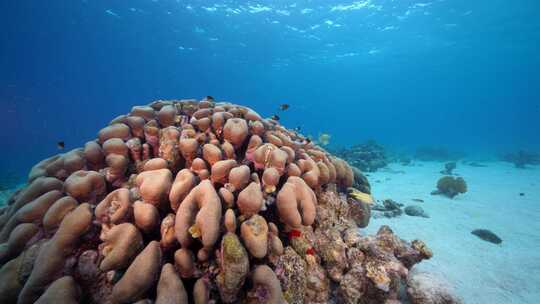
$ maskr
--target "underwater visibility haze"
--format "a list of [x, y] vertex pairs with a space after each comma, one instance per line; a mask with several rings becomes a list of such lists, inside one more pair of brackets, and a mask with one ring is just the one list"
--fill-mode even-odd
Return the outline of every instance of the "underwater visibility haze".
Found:
[[[205, 301], [263, 303], [536, 303], [540, 297], [540, 237], [540, 2], [532, 0], [357, 0], [242, 1], [222, 0], [131, 0], [11, 1], [0, 2], [0, 101], [5, 127], [0, 136], [0, 303], [49, 303], [62, 294], [65, 301], [127, 303], [143, 300], [170, 303]], [[16, 270], [18, 263], [34, 264], [54, 256], [47, 269]], [[75, 231], [63, 240], [58, 231]], [[146, 277], [134, 269], [144, 264]], [[63, 155], [34, 166], [58, 153]]]

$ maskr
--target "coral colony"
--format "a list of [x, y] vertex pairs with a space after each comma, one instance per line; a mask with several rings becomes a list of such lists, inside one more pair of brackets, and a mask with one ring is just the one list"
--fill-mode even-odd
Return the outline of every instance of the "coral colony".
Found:
[[29, 173], [28, 186], [14, 194], [0, 214], [0, 303], [135, 303], [296, 303], [324, 303], [335, 301], [342, 303], [393, 303], [398, 297], [400, 285], [406, 284], [409, 268], [432, 254], [422, 241], [404, 242], [384, 225], [375, 236], [362, 236], [358, 228], [368, 225], [371, 195], [349, 189], [353, 184], [353, 172], [346, 162], [333, 156], [301, 135], [285, 128], [276, 121], [262, 118], [250, 108], [228, 103], [218, 103], [208, 98], [204, 100], [156, 101], [147, 106], [135, 106], [128, 115], [119, 116], [98, 132], [98, 138], [77, 149], [40, 161]]

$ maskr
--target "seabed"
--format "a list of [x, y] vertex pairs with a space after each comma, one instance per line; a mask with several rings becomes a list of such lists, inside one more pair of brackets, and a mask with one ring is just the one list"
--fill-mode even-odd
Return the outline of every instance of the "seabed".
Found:
[[[389, 198], [405, 205], [417, 205], [422, 207], [430, 217], [412, 217], [404, 214], [396, 218], [372, 218], [370, 224], [364, 231], [370, 234], [375, 233], [381, 225], [388, 225], [403, 239], [419, 238], [426, 242], [433, 251], [433, 257], [415, 266], [415, 270], [423, 270], [440, 274], [455, 287], [455, 291], [462, 297], [465, 303], [537, 303], [540, 296], [540, 237], [537, 232], [540, 231], [540, 210], [538, 206], [540, 199], [540, 167], [532, 166], [525, 169], [515, 168], [512, 164], [504, 162], [485, 162], [486, 167], [473, 167], [459, 163], [455, 172], [464, 178], [469, 186], [467, 192], [450, 199], [443, 196], [430, 195], [445, 163], [435, 162], [415, 162], [413, 167], [392, 163], [386, 168], [368, 175], [374, 197], [378, 200]], [[482, 240], [471, 234], [472, 230], [481, 228], [489, 229], [497, 234], [503, 241], [499, 246]], [[424, 202], [412, 201], [421, 198]]]

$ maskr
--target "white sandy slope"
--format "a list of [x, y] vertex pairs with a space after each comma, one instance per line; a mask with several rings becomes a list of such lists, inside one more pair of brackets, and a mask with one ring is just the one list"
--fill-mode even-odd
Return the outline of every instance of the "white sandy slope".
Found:
[[[434, 257], [416, 266], [420, 270], [439, 272], [452, 284], [465, 303], [493, 304], [506, 303], [540, 303], [540, 167], [532, 167], [528, 169], [518, 169], [507, 163], [497, 162], [484, 163], [489, 167], [478, 168], [459, 163], [455, 172], [465, 179], [469, 187], [468, 192], [453, 199], [430, 195], [441, 175], [442, 163], [434, 162], [422, 162], [412, 166], [391, 165], [387, 170], [369, 174], [368, 178], [372, 186], [372, 193], [376, 199], [390, 198], [407, 206], [413, 204], [419, 205], [429, 214], [430, 218], [411, 217], [404, 214], [400, 217], [392, 219], [372, 219], [367, 229], [367, 233], [375, 233], [381, 225], [389, 225], [400, 237], [409, 241], [418, 238], [424, 240], [434, 253]], [[500, 246], [482, 240], [471, 234], [471, 231], [479, 228], [489, 229], [504, 240]], [[424, 203], [411, 201], [414, 198], [424, 199]], [[520, 191], [526, 195], [520, 196]]]

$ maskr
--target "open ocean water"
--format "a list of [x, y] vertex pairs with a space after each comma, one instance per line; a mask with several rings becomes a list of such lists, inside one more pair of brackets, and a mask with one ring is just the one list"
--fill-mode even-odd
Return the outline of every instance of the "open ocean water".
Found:
[[[432, 215], [419, 225], [395, 218], [372, 219], [370, 233], [384, 223], [411, 239], [422, 226], [421, 239], [435, 245], [435, 257], [422, 269], [439, 270], [466, 303], [537, 303], [539, 277], [528, 272], [540, 270], [538, 227], [540, 190], [540, 1], [530, 0], [359, 0], [237, 1], [207, 0], [50, 0], [4, 0], [0, 2], [0, 104], [3, 127], [0, 138], [0, 204], [4, 204], [15, 190], [24, 184], [33, 165], [50, 156], [83, 146], [114, 118], [130, 111], [132, 107], [160, 100], [213, 97], [217, 101], [227, 101], [251, 107], [263, 117], [270, 117], [352, 163], [367, 176], [376, 205], [389, 198], [408, 206], [414, 197], [428, 204], [446, 162], [456, 162], [458, 167], [445, 173], [468, 180], [468, 192], [460, 194], [453, 202], [438, 199], [423, 208]], [[456, 242], [473, 230], [486, 228], [503, 237], [502, 247], [478, 247], [474, 238], [459, 251], [471, 250], [470, 259], [444, 246], [445, 237]], [[522, 216], [523, 226], [490, 212], [494, 208], [502, 208], [512, 217]], [[466, 205], [450, 210], [433, 207], [445, 203]], [[484, 274], [464, 278], [471, 267]], [[471, 262], [494, 261], [481, 267]], [[495, 252], [492, 260], [480, 252]], [[7, 246], [0, 230], [0, 246]], [[444, 227], [428, 232], [439, 223]], [[32, 219], [41, 227], [41, 219]], [[511, 261], [514, 254], [520, 261]]]

